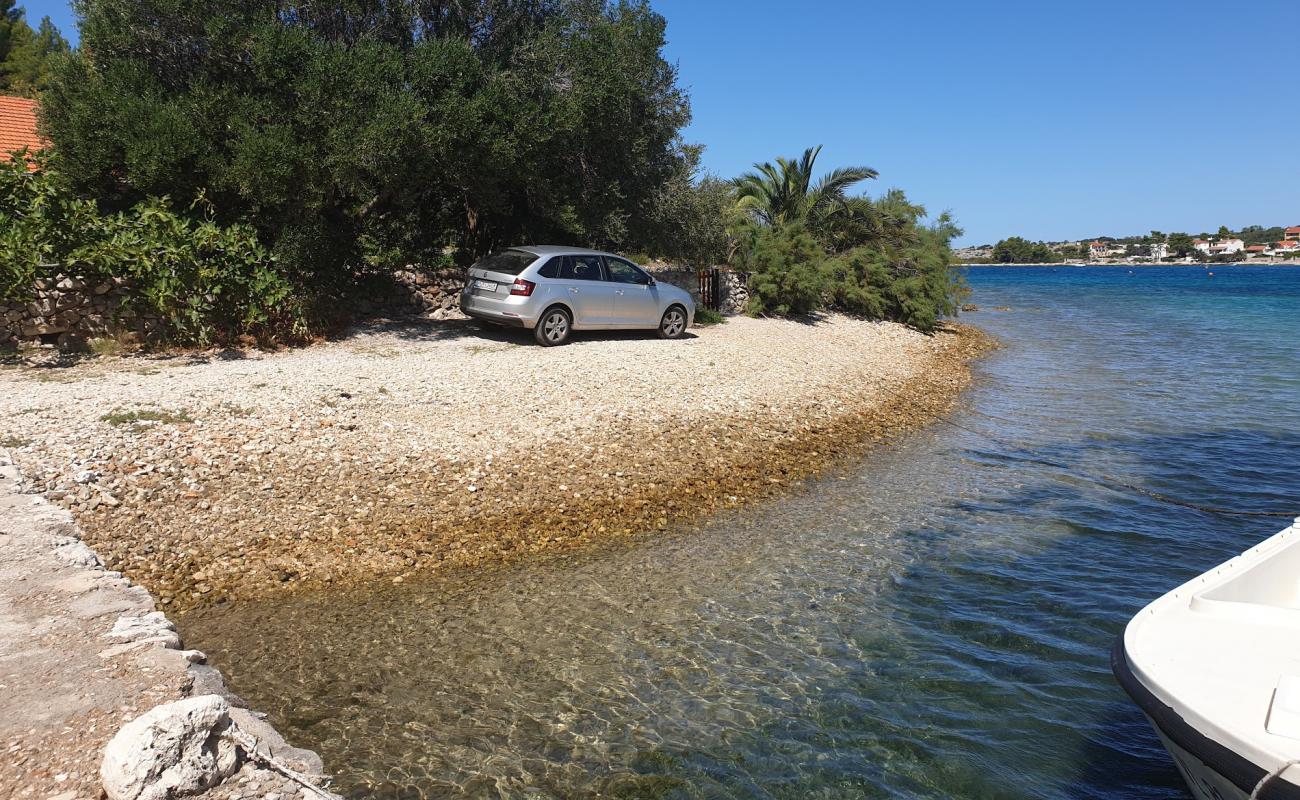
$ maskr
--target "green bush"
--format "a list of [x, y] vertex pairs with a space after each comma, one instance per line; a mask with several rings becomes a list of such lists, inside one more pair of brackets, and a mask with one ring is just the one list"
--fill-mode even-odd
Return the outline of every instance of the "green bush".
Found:
[[712, 309], [702, 306], [698, 306], [695, 312], [694, 321], [697, 325], [706, 326], [714, 325], [724, 323], [727, 319], [720, 313]]
[[17, 162], [0, 165], [0, 299], [27, 299], [36, 281], [68, 274], [93, 282], [117, 278], [125, 281], [124, 300], [136, 313], [160, 316], [165, 327], [160, 333], [174, 343], [209, 344], [248, 334], [262, 338], [297, 336], [307, 332], [305, 312], [291, 285], [249, 225], [217, 225], [207, 204], [199, 200], [185, 213], [176, 212], [167, 198], [148, 198], [123, 211], [103, 214], [94, 201], [76, 195], [59, 173], [45, 168], [31, 173]]
[[43, 124], [65, 173], [106, 209], [123, 210], [149, 196], [192, 197], [202, 191], [213, 200], [221, 223], [250, 222], [292, 282], [325, 294], [323, 305], [353, 288], [359, 271], [383, 271], [437, 259], [450, 246], [462, 262], [504, 246], [539, 240], [651, 251], [685, 224], [672, 209], [656, 210], [672, 200], [690, 210], [697, 201], [683, 182], [695, 160], [678, 135], [689, 119], [689, 104], [662, 52], [666, 23], [645, 1], [393, 3], [326, 1], [291, 5], [273, 0], [90, 0], [79, 4], [80, 48], [61, 62], [42, 98]]
[[934, 331], [943, 317], [955, 315], [967, 291], [958, 273], [952, 269], [949, 242], [958, 232], [947, 215], [941, 215], [933, 226], [907, 225], [906, 235], [876, 238], [840, 254], [828, 256], [825, 244], [799, 225], [757, 226], [748, 231], [741, 245], [739, 263], [749, 271], [750, 302], [747, 311], [753, 315], [802, 316], [821, 310], [833, 310], [873, 319], [897, 321], [923, 331]]
[[949, 266], [950, 251], [943, 234], [929, 228], [920, 228], [916, 242], [899, 248], [867, 245], [857, 248], [827, 262], [827, 305], [837, 310], [870, 318], [898, 321], [925, 332], [934, 331], [942, 317], [955, 315], [968, 292], [958, 273]]
[[746, 313], [753, 315], [800, 316], [810, 314], [822, 307], [825, 287], [824, 252], [818, 241], [801, 226], [797, 225], [758, 228], [750, 233], [748, 243], [739, 254], [740, 265], [749, 273], [750, 298]]

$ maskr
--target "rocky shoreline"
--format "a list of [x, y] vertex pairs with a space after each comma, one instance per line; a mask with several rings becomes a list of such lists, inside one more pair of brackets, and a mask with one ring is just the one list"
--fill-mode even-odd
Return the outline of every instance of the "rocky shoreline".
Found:
[[539, 350], [515, 334], [481, 333], [468, 322], [443, 322], [357, 331], [340, 341], [282, 354], [217, 353], [203, 358], [106, 359], [64, 369], [0, 369], [0, 436], [38, 489], [75, 514], [89, 542], [110, 566], [149, 587], [170, 612], [247, 597], [383, 579], [399, 583], [417, 572], [563, 550], [684, 521], [767, 497], [882, 438], [923, 424], [948, 410], [970, 378], [968, 363], [991, 345], [979, 331], [961, 325], [928, 337], [897, 325], [833, 317], [816, 324], [738, 318], [678, 344], [624, 335], [593, 337], [558, 350]]
[[81, 539], [69, 513], [28, 492], [18, 469], [0, 452], [0, 749], [0, 797], [17, 798], [144, 800], [173, 796], [169, 791], [213, 800], [252, 798], [327, 797], [320, 759], [313, 753], [288, 746], [269, 724], [228, 691], [221, 676], [199, 651], [184, 650], [174, 625], [156, 608], [149, 592], [120, 573], [104, 569], [97, 555]]

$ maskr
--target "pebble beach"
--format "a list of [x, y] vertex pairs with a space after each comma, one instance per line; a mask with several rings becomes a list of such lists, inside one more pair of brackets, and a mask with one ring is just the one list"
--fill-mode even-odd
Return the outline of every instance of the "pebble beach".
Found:
[[407, 322], [356, 329], [334, 341], [284, 352], [241, 351], [99, 358], [69, 365], [0, 367], [0, 442], [34, 488], [73, 512], [87, 542], [111, 568], [146, 586], [169, 611], [276, 593], [380, 580], [399, 583], [420, 572], [566, 550], [657, 529], [770, 496], [888, 436], [914, 427], [949, 409], [969, 379], [968, 362], [991, 345], [978, 331], [958, 325], [930, 337], [898, 325], [831, 316], [813, 323], [737, 318], [672, 343], [641, 335], [587, 335], [562, 348], [539, 349], [523, 333], [486, 330], [465, 320]]

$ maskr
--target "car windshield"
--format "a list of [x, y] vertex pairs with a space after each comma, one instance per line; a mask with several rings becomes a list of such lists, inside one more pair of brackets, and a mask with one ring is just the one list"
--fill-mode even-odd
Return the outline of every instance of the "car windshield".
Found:
[[517, 275], [537, 259], [537, 255], [517, 250], [506, 250], [495, 253], [484, 258], [473, 266], [478, 269], [510, 275]]

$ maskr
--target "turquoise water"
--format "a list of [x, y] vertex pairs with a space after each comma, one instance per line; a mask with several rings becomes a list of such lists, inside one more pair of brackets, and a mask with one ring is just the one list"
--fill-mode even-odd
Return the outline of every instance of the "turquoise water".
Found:
[[293, 741], [319, 749], [352, 797], [979, 798], [1186, 798], [1176, 771], [1108, 672], [1108, 648], [1129, 617], [1150, 599], [1280, 529], [1289, 521], [1201, 512], [1114, 486], [1117, 480], [1204, 505], [1300, 514], [1300, 268], [1181, 268], [973, 268], [968, 275], [979, 311], [965, 317], [999, 337], [1005, 346], [982, 363], [966, 409], [779, 504], [719, 519], [699, 531], [574, 559], [359, 596], [306, 597], [292, 603], [208, 611], [182, 621], [188, 643], [207, 650], [238, 692], [269, 713]]

